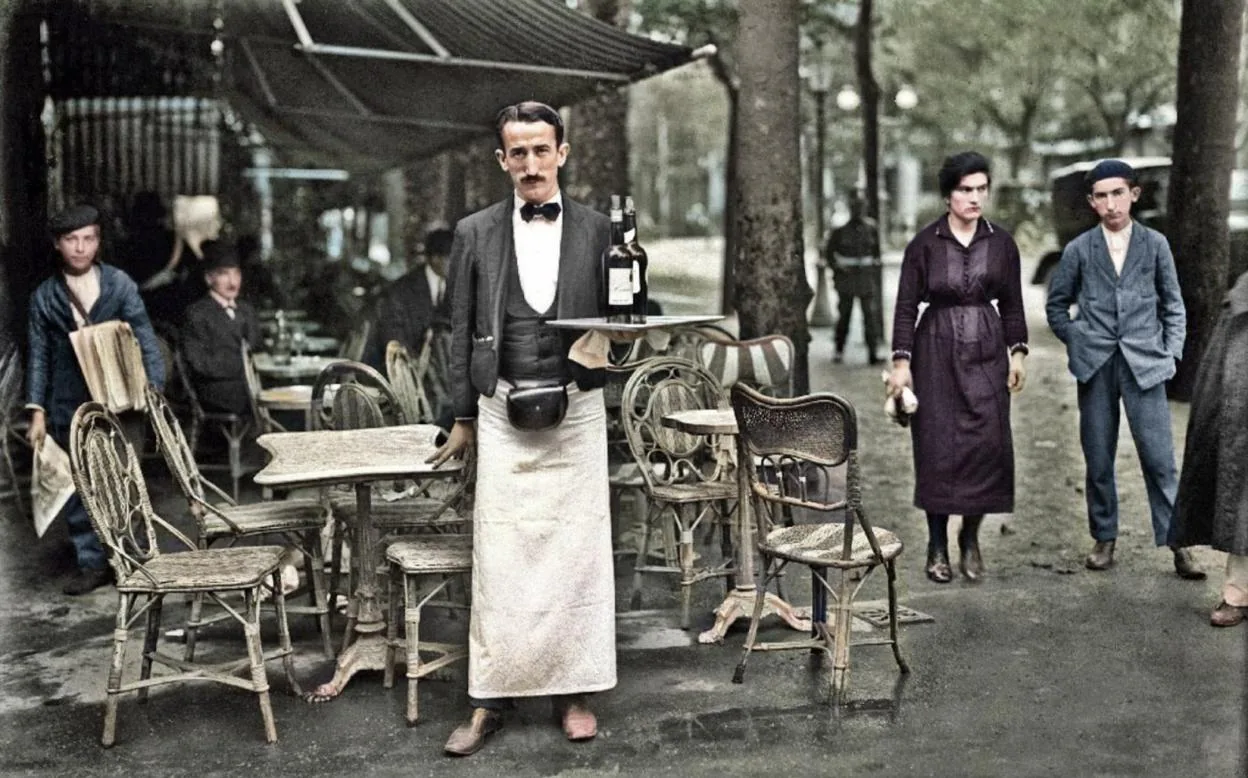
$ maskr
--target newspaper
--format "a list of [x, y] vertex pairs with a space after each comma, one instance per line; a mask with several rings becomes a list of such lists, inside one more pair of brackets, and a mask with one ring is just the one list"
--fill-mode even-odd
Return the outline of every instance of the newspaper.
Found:
[[145, 410], [145, 390], [147, 379], [138, 342], [129, 325], [120, 321], [109, 321], [99, 324], [80, 328], [70, 333], [70, 339], [92, 399], [104, 405], [113, 413], [129, 410]]
[[31, 497], [35, 532], [41, 537], [75, 491], [71, 473], [71, 465], [68, 455], [49, 435], [35, 448], [31, 485]]

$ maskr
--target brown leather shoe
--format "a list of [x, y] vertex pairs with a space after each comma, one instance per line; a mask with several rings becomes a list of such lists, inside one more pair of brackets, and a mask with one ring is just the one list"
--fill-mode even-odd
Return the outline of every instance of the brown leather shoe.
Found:
[[1190, 551], [1184, 548], [1173, 548], [1174, 565], [1176, 573], [1180, 578], [1187, 580], [1202, 580], [1206, 579], [1206, 573], [1198, 567]]
[[457, 756], [467, 756], [477, 752], [483, 747], [487, 736], [499, 730], [502, 726], [502, 714], [496, 711], [478, 707], [474, 709], [470, 719], [452, 732], [444, 748], [446, 753]]
[[1229, 605], [1225, 601], [1221, 601], [1212, 611], [1210, 617], [1210, 624], [1215, 627], [1231, 627], [1242, 623], [1245, 619], [1244, 608]]
[[597, 733], [597, 723], [595, 715], [583, 701], [569, 703], [564, 709], [562, 715], [562, 728], [567, 738], [571, 741], [583, 741], [593, 739]]
[[970, 582], [978, 582], [983, 577], [984, 567], [979, 547], [976, 543], [960, 549], [960, 561], [959, 568], [962, 575]]
[[929, 550], [926, 564], [925, 573], [929, 580], [938, 583], [948, 583], [953, 579], [947, 551], [943, 549], [937, 550]]
[[1115, 541], [1112, 540], [1108, 541], [1100, 541], [1096, 542], [1092, 551], [1085, 559], [1085, 565], [1089, 570], [1101, 571], [1109, 569], [1113, 564], [1113, 560]]

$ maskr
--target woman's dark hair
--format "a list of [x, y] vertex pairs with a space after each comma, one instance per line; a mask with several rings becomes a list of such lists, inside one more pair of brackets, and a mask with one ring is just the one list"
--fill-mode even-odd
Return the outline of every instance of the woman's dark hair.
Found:
[[498, 143], [498, 148], [503, 149], [503, 143], [502, 132], [504, 125], [510, 122], [543, 122], [551, 125], [555, 128], [556, 144], [562, 146], [564, 134], [564, 127], [562, 119], [558, 112], [550, 106], [536, 101], [526, 101], [505, 107], [498, 114], [496, 122], [496, 136]]
[[984, 173], [988, 178], [989, 185], [991, 182], [990, 164], [987, 158], [975, 151], [967, 151], [949, 156], [945, 159], [938, 173], [938, 183], [941, 195], [946, 198], [950, 196], [953, 191], [964, 177], [977, 173]]

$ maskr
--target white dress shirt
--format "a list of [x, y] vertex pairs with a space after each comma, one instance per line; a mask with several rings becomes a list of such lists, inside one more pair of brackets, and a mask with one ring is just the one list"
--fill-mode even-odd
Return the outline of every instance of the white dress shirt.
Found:
[[224, 308], [227, 314], [232, 320], [236, 319], [236, 301], [227, 299], [213, 290], [209, 290], [210, 296], [220, 305]]
[[526, 223], [519, 213], [525, 201], [517, 195], [513, 195], [515, 206], [513, 210], [513, 227], [514, 245], [521, 285], [526, 302], [539, 314], [547, 312], [555, 300], [558, 279], [563, 217], [561, 193], [556, 193], [555, 197], [547, 201], [559, 203], [561, 207], [560, 215], [552, 222], [538, 216]]
[[1115, 232], [1109, 230], [1102, 225], [1102, 230], [1116, 273], [1121, 276], [1127, 253], [1132, 231], [1132, 222], [1128, 222], [1126, 227], [1119, 231]]
[[426, 262], [425, 267], [425, 272], [428, 284], [430, 290], [431, 302], [434, 308], [440, 303], [445, 291], [445, 279], [436, 273], [430, 265]]
[[[63, 274], [68, 288], [78, 300], [85, 311], [89, 314], [100, 295], [100, 270], [98, 265], [92, 265], [88, 272], [75, 276], [67, 273]], [[87, 323], [76, 306], [71, 304], [71, 311], [76, 324], [81, 326]]]

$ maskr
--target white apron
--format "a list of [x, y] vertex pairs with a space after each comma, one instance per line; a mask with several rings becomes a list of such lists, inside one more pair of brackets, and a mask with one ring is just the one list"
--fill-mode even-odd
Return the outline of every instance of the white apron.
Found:
[[481, 397], [478, 405], [473, 590], [469, 643], [469, 694], [474, 698], [522, 697], [583, 693], [605, 690], [616, 686], [614, 570], [610, 526], [605, 412], [601, 389], [582, 392], [570, 385], [568, 415], [556, 429], [540, 432], [519, 431], [510, 425], [505, 408], [510, 385], [500, 382], [494, 397]]

